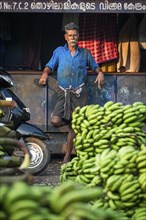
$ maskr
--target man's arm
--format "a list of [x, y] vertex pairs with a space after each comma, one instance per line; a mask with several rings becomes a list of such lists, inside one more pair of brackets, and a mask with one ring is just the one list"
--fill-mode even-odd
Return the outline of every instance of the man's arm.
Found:
[[98, 85], [98, 88], [101, 90], [104, 84], [104, 75], [101, 70], [100, 67], [98, 67], [94, 70], [96, 71], [94, 72], [98, 74], [94, 82], [95, 83], [99, 84]]
[[39, 81], [40, 86], [41, 85], [45, 85], [48, 77], [48, 74], [51, 73], [51, 69], [47, 67], [45, 67], [43, 71], [42, 75]]

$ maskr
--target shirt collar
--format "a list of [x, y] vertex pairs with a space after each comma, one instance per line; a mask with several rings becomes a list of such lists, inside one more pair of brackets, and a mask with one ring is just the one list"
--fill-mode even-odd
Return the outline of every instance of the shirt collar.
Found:
[[[68, 45], [67, 42], [64, 46], [65, 49], [68, 50]], [[81, 49], [77, 44], [77, 50], [81, 50]]]

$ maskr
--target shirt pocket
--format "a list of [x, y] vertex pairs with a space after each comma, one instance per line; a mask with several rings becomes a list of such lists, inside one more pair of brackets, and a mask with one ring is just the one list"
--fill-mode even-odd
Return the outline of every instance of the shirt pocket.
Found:
[[81, 59], [77, 62], [79, 62], [78, 66], [79, 64], [79, 68], [84, 69], [86, 68], [87, 64], [87, 62], [85, 58], [82, 59]]

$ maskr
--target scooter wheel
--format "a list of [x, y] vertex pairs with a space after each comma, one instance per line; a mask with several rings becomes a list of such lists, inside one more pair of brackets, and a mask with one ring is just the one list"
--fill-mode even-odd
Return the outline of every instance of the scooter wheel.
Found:
[[28, 168], [29, 172], [35, 175], [39, 174], [45, 170], [48, 165], [50, 161], [50, 152], [48, 146], [46, 142], [35, 137], [27, 137], [29, 138], [25, 138], [24, 141], [26, 145], [26, 146], [29, 150], [31, 155], [31, 160], [30, 164]]

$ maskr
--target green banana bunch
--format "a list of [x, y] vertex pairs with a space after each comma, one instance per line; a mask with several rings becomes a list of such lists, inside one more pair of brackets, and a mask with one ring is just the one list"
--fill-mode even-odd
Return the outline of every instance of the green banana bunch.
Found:
[[144, 192], [146, 192], [146, 173], [141, 173], [143, 174], [140, 174], [138, 179], [140, 184], [143, 191]]
[[77, 174], [77, 171], [79, 166], [76, 166], [76, 169], [75, 166], [76, 165], [77, 165], [78, 160], [75, 160], [79, 158], [75, 157], [70, 163], [66, 163], [61, 166], [60, 173], [60, 180], [61, 182], [65, 181], [69, 178], [70, 180], [74, 180]]
[[124, 160], [128, 160], [133, 156], [133, 152], [135, 155], [135, 147], [133, 146], [124, 146], [120, 148], [118, 152], [118, 155], [120, 159]]
[[4, 125], [0, 126], [0, 137], [5, 137], [12, 138], [16, 138], [16, 131], [12, 130], [3, 124]]
[[[57, 197], [58, 199], [58, 193], [56, 192], [53, 193], [56, 194], [51, 196], [53, 197], [50, 197], [51, 201], [50, 207], [57, 213], [60, 213], [64, 211], [64, 210], [69, 204], [78, 202], [79, 201], [85, 203], [93, 200], [97, 198], [102, 195], [102, 191], [103, 190], [94, 188], [90, 189], [83, 189], [81, 190], [78, 185], [74, 188], [72, 183], [72, 190], [67, 191], [68, 193], [61, 194], [61, 196], [59, 200], [56, 200]], [[60, 193], [59, 194], [60, 196]]]
[[146, 216], [146, 209], [144, 208], [139, 208], [137, 209], [136, 209], [134, 214], [132, 218], [132, 220], [144, 220]]
[[125, 207], [127, 207], [129, 204], [129, 207], [135, 205], [135, 206], [139, 203], [141, 199], [140, 200], [140, 195], [142, 192], [142, 188], [141, 190], [140, 184], [137, 179], [134, 179], [130, 181], [123, 181], [123, 183], [121, 185], [119, 189], [121, 201], [122, 201]]
[[22, 162], [20, 158], [15, 156], [5, 156], [5, 154], [4, 152], [1, 153], [4, 153], [4, 154], [3, 158], [1, 155], [0, 160], [0, 166], [1, 168], [5, 168], [8, 167], [6, 168], [10, 167], [8, 168], [13, 167], [19, 167], [20, 166]]
[[[8, 219], [22, 219], [22, 217], [23, 215], [23, 218], [28, 217], [28, 214], [32, 213], [38, 206], [38, 205], [34, 199], [34, 202], [31, 198], [32, 195], [26, 183], [22, 182], [16, 182], [15, 184], [11, 186], [11, 189], [8, 184], [7, 186], [6, 184], [1, 186], [0, 195], [0, 203], [3, 210]], [[17, 215], [17, 218], [16, 217]], [[20, 217], [21, 215], [21, 218]]]
[[146, 174], [146, 146], [145, 149], [144, 149], [140, 151], [139, 152], [137, 155], [136, 161], [137, 169], [139, 170], [140, 174]]
[[80, 203], [76, 203], [68, 207], [67, 213], [64, 214], [67, 220], [68, 219], [90, 219], [97, 220], [95, 219], [106, 220], [104, 219], [114, 220], [118, 219], [123, 220], [128, 220], [128, 218], [126, 219], [124, 215], [121, 213], [120, 212], [118, 217], [118, 214], [110, 210], [100, 209], [102, 208], [95, 209], [97, 208], [91, 208], [93, 207], [86, 204]]
[[[146, 120], [146, 106], [141, 102], [136, 102], [130, 105], [124, 105], [121, 103], [116, 103], [109, 101], [103, 106], [95, 105], [88, 105], [82, 108], [77, 108], [76, 115], [73, 120], [77, 127], [78, 131], [75, 139], [74, 140], [74, 145], [77, 153], [77, 157], [72, 166], [76, 173], [75, 181], [85, 184], [87, 188], [97, 186], [101, 186], [105, 193], [101, 201], [97, 199], [97, 204], [94, 206], [101, 207], [105, 207], [110, 209], [126, 211], [126, 215], [131, 218], [134, 213], [134, 207], [143, 207], [145, 199], [144, 195], [146, 184], [145, 186], [146, 162], [146, 135], [144, 129], [144, 124]], [[77, 114], [82, 115], [82, 124], [76, 122]], [[69, 179], [68, 172], [64, 170], [61, 175], [65, 175], [65, 180]]]
[[125, 174], [123, 175], [118, 175], [120, 174], [116, 175], [114, 174], [110, 176], [107, 180], [105, 184], [105, 189], [106, 191], [110, 191], [113, 192], [118, 191], [118, 190], [120, 187], [122, 183], [126, 176]]
[[[82, 107], [83, 108], [77, 107], [73, 115], [73, 119], [72, 121], [74, 125], [78, 117], [81, 119], [82, 117], [82, 123], [80, 120], [77, 124], [78, 128], [77, 137], [75, 138], [74, 143], [75, 147], [80, 155], [80, 151], [84, 151], [84, 147], [86, 152], [90, 152], [101, 153], [104, 149], [109, 147], [109, 143], [107, 142], [104, 144], [102, 141], [105, 140], [110, 140], [113, 148], [117, 150], [122, 146], [129, 144], [135, 145], [136, 140], [132, 135], [136, 126], [133, 124], [127, 127], [127, 121], [125, 124], [123, 120], [129, 119], [129, 114], [133, 114], [133, 110], [134, 111], [138, 121], [134, 122], [138, 127], [136, 127], [138, 130], [139, 124], [141, 128], [143, 125], [143, 120], [139, 120], [138, 115], [142, 113], [139, 113], [141, 108], [144, 115], [144, 111], [145, 107], [144, 104], [134, 103], [135, 105], [131, 105], [123, 106], [122, 103], [114, 103], [111, 101], [104, 104], [106, 105], [101, 107], [95, 104]], [[115, 128], [115, 136], [110, 132]], [[127, 136], [126, 140], [120, 140], [120, 137], [126, 138], [124, 137]], [[140, 137], [140, 140], [143, 139], [146, 137]], [[111, 123], [111, 128], [110, 130], [109, 123]]]
[[7, 219], [14, 219], [21, 220], [26, 219], [30, 220], [35, 219], [41, 220], [44, 219], [48, 220], [52, 219], [59, 220], [68, 220], [73, 218], [81, 220], [83, 218], [87, 220], [96, 219], [100, 219], [107, 220], [105, 219], [118, 220], [123, 220], [125, 219], [121, 213], [119, 214], [110, 210], [100, 209], [95, 209], [92, 205], [93, 201], [100, 198], [103, 194], [102, 190], [101, 188], [87, 189], [83, 185], [69, 181], [68, 181], [56, 187], [52, 188], [47, 186], [43, 187], [37, 186], [31, 186], [23, 182], [15, 182], [9, 188], [9, 185], [2, 185], [0, 193], [0, 202], [1, 208], [0, 215], [2, 220]]

